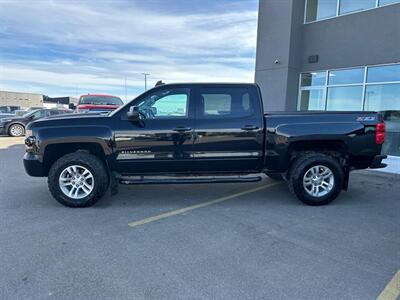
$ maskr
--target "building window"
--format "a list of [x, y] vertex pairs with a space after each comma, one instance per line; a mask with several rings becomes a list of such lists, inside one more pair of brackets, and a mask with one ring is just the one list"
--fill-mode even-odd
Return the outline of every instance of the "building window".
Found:
[[337, 10], [337, 0], [308, 0], [306, 5], [306, 22], [310, 22], [327, 18], [336, 16]]
[[358, 110], [373, 111], [400, 110], [400, 64], [393, 64], [391, 65], [385, 65], [335, 70], [320, 71], [316, 72], [302, 73], [300, 77], [300, 85], [298, 105], [298, 109], [303, 111], [314, 110], [360, 111]]
[[379, 6], [382, 6], [390, 4], [399, 3], [399, 0], [379, 0]]
[[354, 12], [361, 11], [367, 9], [376, 7], [376, 0], [343, 0], [339, 1], [339, 15]]
[[307, 23], [334, 17], [351, 13], [353, 13], [369, 9], [396, 3], [400, 3], [400, 0], [306, 0], [305, 15], [304, 23]]
[[310, 73], [303, 73], [301, 77], [301, 86], [305, 87], [310, 86], [324, 86], [325, 84], [326, 73], [324, 72], [314, 72]]
[[327, 102], [326, 109], [332, 111], [359, 111], [362, 105], [362, 94], [363, 90], [362, 86], [343, 86], [341, 87], [328, 87], [327, 98]]
[[367, 85], [365, 93], [365, 101], [364, 110], [371, 111], [397, 110], [400, 110], [400, 83], [395, 84], [387, 84]]
[[367, 83], [389, 82], [393, 82], [400, 81], [400, 64], [396, 64], [398, 65], [381, 66], [371, 67], [368, 68]]
[[355, 68], [357, 69], [334, 70], [328, 72], [329, 76], [328, 85], [334, 85], [355, 84], [362, 84], [364, 79], [364, 68]]
[[321, 88], [319, 89], [313, 89], [305, 90], [301, 91], [301, 105], [300, 110], [304, 111], [315, 110], [324, 110], [325, 108], [324, 90]]

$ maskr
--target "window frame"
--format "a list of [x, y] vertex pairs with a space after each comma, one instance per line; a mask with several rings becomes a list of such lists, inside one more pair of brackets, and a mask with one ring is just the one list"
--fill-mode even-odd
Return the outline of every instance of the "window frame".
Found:
[[307, 13], [308, 1], [310, 0], [305, 0], [304, 12], [303, 21], [304, 24], [311, 24], [315, 22], [318, 22], [335, 18], [343, 16], [345, 16], [375, 9], [392, 5], [400, 4], [400, 1], [392, 3], [385, 4], [381, 4], [379, 0], [375, 0], [375, 6], [370, 8], [365, 9], [358, 11], [356, 11], [345, 13], [340, 14], [340, 8], [341, 0], [337, 0], [336, 15], [334, 16], [318, 19], [311, 21], [307, 21]]
[[[335, 69], [321, 70], [315, 70], [311, 71], [301, 72], [299, 76], [298, 90], [297, 109], [299, 111], [301, 111], [301, 95], [304, 90], [322, 89], [325, 91], [323, 92], [324, 110], [322, 111], [327, 111], [328, 97], [328, 88], [333, 87], [362, 86], [362, 95], [360, 111], [364, 111], [365, 105], [366, 90], [368, 86], [375, 85], [381, 85], [400, 84], [400, 79], [399, 81], [375, 82], [367, 82], [367, 76], [369, 68], [378, 67], [383, 67], [387, 66], [400, 65], [400, 62], [396, 63], [393, 63], [363, 66], [342, 68]], [[346, 70], [353, 69], [359, 69], [364, 68], [364, 73], [363, 82], [359, 83], [343, 84], [339, 84], [329, 85], [329, 72], [334, 71]], [[325, 84], [317, 86], [301, 86], [302, 74], [312, 72], [325, 72]]]

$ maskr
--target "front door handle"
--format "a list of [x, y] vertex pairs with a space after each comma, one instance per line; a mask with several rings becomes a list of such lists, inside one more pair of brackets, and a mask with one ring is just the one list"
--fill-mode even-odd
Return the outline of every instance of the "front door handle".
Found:
[[241, 130], [249, 131], [256, 130], [260, 128], [254, 125], [246, 125], [240, 129], [243, 129]]
[[173, 131], [180, 132], [187, 132], [193, 130], [191, 129], [193, 128], [180, 126], [175, 128], [174, 127]]

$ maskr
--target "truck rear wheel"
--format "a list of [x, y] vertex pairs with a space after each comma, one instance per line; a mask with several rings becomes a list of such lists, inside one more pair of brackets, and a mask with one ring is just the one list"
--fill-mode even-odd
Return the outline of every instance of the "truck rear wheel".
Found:
[[314, 206], [325, 205], [337, 198], [343, 187], [344, 175], [343, 169], [337, 160], [330, 156], [320, 153], [308, 153], [295, 160], [290, 170], [288, 184], [290, 191], [298, 197], [305, 204]]
[[109, 184], [109, 179], [106, 167], [102, 161], [97, 157], [91, 154], [82, 151], [78, 151], [61, 157], [54, 163], [50, 169], [48, 177], [48, 186], [51, 193], [58, 202], [69, 207], [86, 207], [94, 205], [106, 192]]

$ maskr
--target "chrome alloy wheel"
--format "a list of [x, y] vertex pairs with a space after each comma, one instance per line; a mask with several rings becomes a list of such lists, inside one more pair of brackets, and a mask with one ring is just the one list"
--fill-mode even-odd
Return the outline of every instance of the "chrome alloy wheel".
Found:
[[94, 178], [91, 172], [86, 168], [82, 166], [78, 165], [67, 166], [60, 174], [59, 179], [59, 186], [62, 192], [67, 196], [73, 199], [81, 199], [89, 195], [93, 191], [94, 185]]
[[327, 194], [333, 189], [334, 185], [334, 176], [332, 172], [327, 166], [318, 165], [310, 168], [305, 174], [303, 178], [303, 186], [308, 194], [314, 197], [321, 197]]
[[24, 130], [23, 126], [22, 126], [18, 124], [15, 124], [10, 127], [10, 133], [11, 135], [16, 137], [21, 136], [24, 134]]

